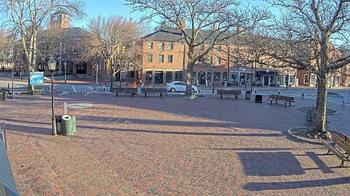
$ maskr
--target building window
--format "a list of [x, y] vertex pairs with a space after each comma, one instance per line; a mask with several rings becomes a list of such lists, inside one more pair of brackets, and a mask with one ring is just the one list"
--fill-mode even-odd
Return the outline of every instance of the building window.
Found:
[[152, 82], [152, 71], [147, 71], [145, 75], [145, 78], [146, 82]]
[[214, 81], [217, 81], [215, 82], [220, 81], [221, 81], [221, 72], [214, 72]]
[[192, 81], [195, 81], [196, 79], [196, 72], [192, 72]]
[[216, 63], [219, 64], [221, 64], [221, 58], [219, 57], [216, 58]]
[[168, 63], [173, 63], [173, 55], [168, 55]]
[[159, 44], [159, 50], [164, 50], [165, 46], [165, 44], [166, 43], [162, 42], [160, 43]]
[[167, 48], [170, 52], [171, 51], [173, 50], [173, 46], [174, 46], [173, 42], [169, 42]]
[[155, 84], [163, 84], [163, 71], [156, 71], [155, 74]]
[[153, 42], [148, 42], [147, 45], [148, 50], [149, 49], [153, 49]]
[[183, 71], [176, 71], [175, 74], [175, 81], [183, 81]]
[[169, 71], [171, 72], [167, 71], [169, 72], [166, 72], [166, 81], [167, 83], [172, 82], [172, 73], [174, 72]]
[[149, 54], [147, 56], [147, 62], [152, 63], [153, 59], [153, 55]]
[[159, 55], [159, 63], [163, 63], [164, 61], [164, 55]]
[[309, 75], [305, 74], [307, 75], [304, 75], [304, 84], [309, 84]]
[[207, 72], [207, 79], [208, 81], [212, 81], [212, 77], [211, 72]]
[[227, 76], [227, 72], [223, 72], [222, 77], [224, 82], [227, 81], [228, 77]]

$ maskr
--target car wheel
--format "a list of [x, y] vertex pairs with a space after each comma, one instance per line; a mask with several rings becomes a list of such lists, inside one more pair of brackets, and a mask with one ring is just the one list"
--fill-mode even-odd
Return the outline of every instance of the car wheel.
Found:
[[176, 89], [175, 88], [171, 88], [170, 92], [171, 91], [172, 92], [176, 92]]

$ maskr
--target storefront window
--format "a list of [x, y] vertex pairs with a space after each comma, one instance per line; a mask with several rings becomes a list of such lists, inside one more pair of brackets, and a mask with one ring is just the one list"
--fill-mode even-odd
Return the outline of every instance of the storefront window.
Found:
[[221, 72], [214, 72], [214, 81], [221, 81]]
[[163, 84], [163, 72], [161, 71], [156, 71], [155, 74], [155, 83], [158, 84]]
[[175, 81], [183, 81], [183, 71], [176, 71], [175, 74]]
[[152, 82], [152, 71], [147, 71], [145, 75], [145, 78], [146, 82]]
[[166, 81], [167, 83], [172, 82], [172, 72], [166, 72]]
[[223, 79], [224, 82], [228, 81], [227, 78], [228, 80], [227, 76], [227, 72], [223, 72], [223, 77], [222, 75]]

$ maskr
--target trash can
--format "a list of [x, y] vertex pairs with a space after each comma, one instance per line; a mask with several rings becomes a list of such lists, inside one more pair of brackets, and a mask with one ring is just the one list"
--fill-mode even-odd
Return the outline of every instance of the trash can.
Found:
[[256, 95], [255, 98], [255, 102], [258, 103], [262, 103], [262, 95]]
[[56, 127], [56, 131], [58, 135], [62, 135], [63, 134], [62, 125], [62, 115], [58, 115], [56, 116], [55, 117]]
[[75, 135], [76, 133], [76, 117], [71, 115], [63, 115], [62, 118], [62, 134], [68, 136]]
[[252, 99], [251, 98], [251, 91], [246, 91], [245, 95], [245, 99], [248, 100]]

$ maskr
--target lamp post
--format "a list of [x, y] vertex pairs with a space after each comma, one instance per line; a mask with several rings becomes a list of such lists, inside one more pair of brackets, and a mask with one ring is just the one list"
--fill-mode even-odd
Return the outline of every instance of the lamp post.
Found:
[[55, 116], [54, 109], [54, 74], [56, 70], [56, 62], [53, 57], [50, 57], [50, 60], [48, 62], [48, 68], [51, 73], [51, 97], [52, 121], [52, 135], [57, 135], [56, 128]]
[[215, 71], [215, 65], [213, 65], [212, 81], [212, 92], [214, 95], [215, 91], [215, 83], [214, 85], [215, 81], [215, 73], [216, 69]]
[[66, 74], [67, 68], [67, 63], [65, 60], [64, 65], [64, 75], [65, 85], [67, 82], [67, 78]]

